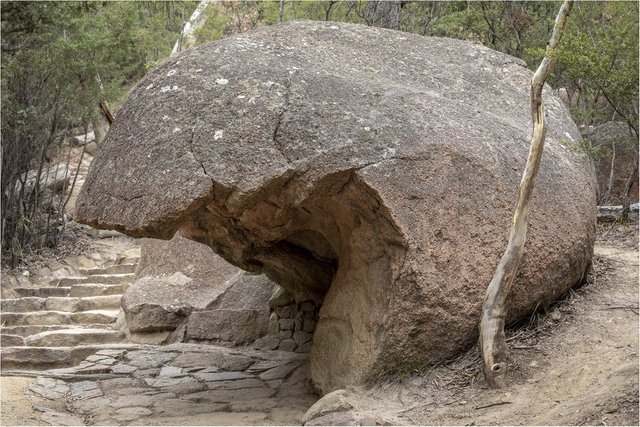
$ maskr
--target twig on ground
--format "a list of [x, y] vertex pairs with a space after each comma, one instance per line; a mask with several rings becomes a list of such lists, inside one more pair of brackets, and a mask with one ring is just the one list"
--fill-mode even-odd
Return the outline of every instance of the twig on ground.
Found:
[[604, 307], [599, 310], [608, 310], [623, 309], [627, 309], [631, 311], [635, 314], [638, 315], [638, 313], [637, 308], [636, 308], [632, 306], [607, 306], [609, 307]]
[[498, 402], [486, 405], [480, 406], [475, 408], [476, 410], [483, 409], [491, 407], [504, 405], [513, 403], [509, 401], [500, 401], [502, 402]]

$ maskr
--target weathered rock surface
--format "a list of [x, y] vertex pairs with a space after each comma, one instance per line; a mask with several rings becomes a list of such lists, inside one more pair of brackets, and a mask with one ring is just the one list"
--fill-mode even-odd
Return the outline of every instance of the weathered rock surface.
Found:
[[[78, 220], [98, 227], [116, 229], [131, 235], [170, 238], [176, 231], [206, 244], [230, 262], [246, 270], [263, 273], [293, 293], [298, 302], [310, 298], [323, 302], [310, 356], [312, 381], [325, 393], [368, 378], [373, 372], [409, 363], [438, 361], [471, 346], [476, 340], [482, 298], [507, 240], [513, 205], [530, 140], [529, 83], [532, 73], [517, 59], [464, 41], [424, 37], [381, 29], [334, 23], [299, 22], [257, 30], [192, 49], [163, 63], [145, 77], [120, 112], [92, 166], [78, 204]], [[580, 135], [561, 101], [547, 88], [544, 93], [548, 126], [547, 143], [534, 194], [527, 246], [509, 301], [509, 322], [526, 315], [541, 303], [551, 301], [581, 279], [592, 254], [595, 224], [595, 178], [587, 160], [560, 142], [579, 141]]]
[[[198, 286], [191, 286], [194, 281], [178, 271], [171, 276], [161, 277], [143, 277], [132, 284], [122, 297], [122, 305], [130, 332], [155, 332], [167, 330], [174, 330], [191, 312], [193, 307], [189, 303], [189, 297], [197, 301]], [[184, 300], [177, 299], [178, 289], [182, 290], [181, 296], [185, 297]]]
[[[126, 290], [122, 302], [129, 331], [135, 333], [173, 331], [184, 325], [185, 329], [181, 336], [172, 338], [191, 340], [210, 340], [236, 345], [252, 342], [266, 334], [269, 316], [268, 302], [276, 285], [263, 275], [250, 274], [230, 264], [212, 251], [209, 247], [185, 238], [177, 234], [170, 241], [146, 239], [142, 242], [140, 262], [136, 274], [137, 280]], [[168, 336], [156, 336], [161, 341], [167, 340]], [[133, 335], [134, 340], [150, 338]]]
[[[33, 190], [39, 177], [38, 185], [41, 191], [45, 188], [51, 190], [61, 190], [66, 185], [67, 185], [71, 177], [69, 169], [62, 163], [53, 165], [40, 171], [40, 175], [38, 175], [38, 170], [32, 170], [22, 176], [25, 181], [25, 193]], [[20, 191], [21, 185], [20, 180], [16, 185], [16, 191]]]

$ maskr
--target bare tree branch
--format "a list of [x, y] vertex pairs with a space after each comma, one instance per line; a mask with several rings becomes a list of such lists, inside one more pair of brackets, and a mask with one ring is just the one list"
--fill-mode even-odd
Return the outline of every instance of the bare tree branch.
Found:
[[506, 382], [506, 345], [504, 331], [506, 312], [506, 300], [517, 271], [524, 249], [526, 238], [529, 204], [533, 189], [535, 177], [540, 166], [544, 146], [545, 134], [544, 112], [542, 100], [542, 91], [546, 79], [553, 69], [557, 60], [554, 51], [557, 47], [569, 13], [573, 4], [573, 0], [565, 0], [556, 18], [554, 29], [544, 57], [531, 82], [531, 113], [533, 125], [533, 136], [527, 161], [520, 185], [508, 245], [498, 265], [486, 292], [480, 326], [480, 349], [483, 357], [485, 377], [491, 387], [502, 388]]

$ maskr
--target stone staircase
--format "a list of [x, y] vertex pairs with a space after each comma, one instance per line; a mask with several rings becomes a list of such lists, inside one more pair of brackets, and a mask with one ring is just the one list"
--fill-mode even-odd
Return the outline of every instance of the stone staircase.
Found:
[[36, 287], [18, 287], [11, 289], [17, 297], [0, 300], [0, 319], [1, 323], [0, 336], [2, 369], [47, 369], [75, 365], [88, 356], [102, 349], [128, 347], [125, 334], [116, 328], [115, 323], [121, 311], [121, 297], [127, 287], [133, 280], [139, 257], [128, 256], [98, 266], [74, 269], [77, 275], [52, 278], [46, 286]]

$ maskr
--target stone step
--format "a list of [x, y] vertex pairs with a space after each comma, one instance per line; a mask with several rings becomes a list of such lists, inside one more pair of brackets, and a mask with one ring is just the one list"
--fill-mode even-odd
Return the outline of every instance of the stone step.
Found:
[[101, 350], [134, 349], [139, 348], [139, 345], [127, 344], [95, 344], [70, 347], [32, 347], [28, 346], [2, 347], [0, 354], [0, 365], [4, 371], [13, 369], [28, 370], [32, 369], [37, 370], [59, 368], [74, 366], [78, 365], [88, 357], [96, 353]]
[[3, 325], [7, 326], [28, 325], [58, 325], [81, 324], [108, 324], [114, 322], [120, 310], [91, 310], [89, 311], [76, 312], [46, 311], [26, 312], [22, 313], [4, 312], [0, 314], [0, 318]]
[[0, 311], [5, 312], [23, 312], [38, 311], [44, 309], [45, 307], [46, 298], [36, 297], [21, 297], [23, 298], [4, 299], [0, 301]]
[[79, 269], [78, 272], [79, 274], [87, 276], [95, 275], [116, 274], [127, 274], [134, 273], [137, 267], [137, 263], [128, 263], [126, 264], [119, 264], [111, 266], [99, 268], [87, 268]]
[[25, 341], [27, 346], [48, 347], [59, 347], [76, 346], [82, 344], [98, 344], [117, 343], [122, 342], [125, 338], [125, 334], [120, 331], [105, 329], [104, 328], [98, 329], [75, 328], [71, 329], [66, 329], [51, 331], [47, 331], [26, 337]]
[[119, 263], [120, 264], [133, 264], [137, 265], [139, 262], [140, 257], [138, 256], [128, 256], [123, 258], [122, 258]]
[[96, 274], [89, 276], [71, 276], [58, 279], [54, 279], [49, 283], [53, 286], [72, 286], [78, 284], [85, 284], [89, 283], [94, 284], [120, 284], [131, 283], [133, 280], [135, 275], [132, 273], [128, 273], [124, 274]]
[[7, 334], [3, 332], [0, 335], [0, 347], [19, 346], [25, 346], [25, 338], [19, 335]]
[[[45, 306], [49, 310], [53, 310], [73, 312], [82, 312], [96, 310], [119, 310], [121, 306], [121, 295], [101, 295], [99, 296], [74, 297], [62, 298], [48, 298]], [[73, 286], [71, 291], [73, 293]]]
[[71, 287], [60, 286], [62, 287], [50, 287], [28, 288], [25, 287], [21, 288], [14, 288], [15, 293], [21, 297], [36, 297], [45, 298], [53, 296], [58, 297], [64, 297], [69, 295]]
[[75, 285], [71, 287], [70, 296], [73, 297], [86, 297], [109, 296], [120, 296], [124, 293], [125, 285], [119, 284], [114, 285], [104, 284], [81, 284], [79, 285]]
[[5, 326], [0, 329], [2, 334], [26, 337], [32, 335], [38, 334], [42, 332], [66, 329], [82, 328], [93, 329], [99, 329], [105, 325], [99, 324], [86, 324], [82, 325], [74, 324], [69, 324], [65, 325], [25, 325]]
[[61, 278], [54, 278], [48, 283], [52, 286], [67, 287], [80, 283], [84, 283], [89, 278], [86, 276], [69, 276]]
[[77, 297], [50, 297], [46, 298], [34, 297], [26, 297], [14, 299], [7, 299], [0, 301], [0, 309], [4, 312], [29, 312], [45, 310], [52, 311], [63, 311], [68, 312], [83, 311], [101, 309], [118, 309], [121, 305], [120, 303], [121, 295], [109, 295], [107, 296], [92, 296], [79, 298]]

